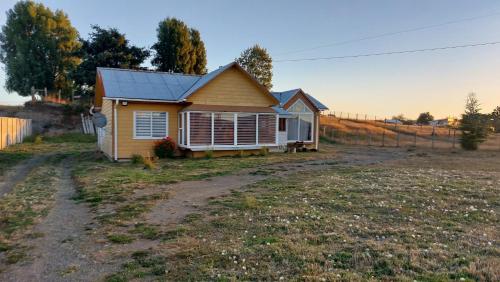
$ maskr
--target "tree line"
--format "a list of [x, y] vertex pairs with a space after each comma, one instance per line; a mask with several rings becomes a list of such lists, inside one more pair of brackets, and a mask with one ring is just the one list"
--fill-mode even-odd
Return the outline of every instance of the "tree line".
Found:
[[[60, 92], [62, 97], [77, 95], [88, 98], [93, 98], [97, 67], [125, 68], [130, 69], [145, 69], [142, 65], [151, 56], [151, 66], [158, 71], [202, 75], [207, 73], [207, 58], [205, 46], [199, 31], [186, 25], [183, 21], [175, 18], [167, 18], [159, 23], [156, 31], [157, 39], [150, 49], [133, 45], [117, 28], [103, 28], [98, 25], [92, 25], [88, 39], [83, 39], [72, 25], [67, 14], [60, 10], [53, 11], [42, 4], [31, 1], [19, 1], [6, 14], [7, 20], [0, 33], [0, 62], [4, 63], [6, 74], [6, 89], [10, 92], [16, 92], [22, 96], [30, 96], [34, 94], [32, 89], [47, 89], [51, 92]], [[270, 89], [272, 85], [272, 60], [266, 49], [256, 45], [243, 51], [237, 61], [259, 81]]]

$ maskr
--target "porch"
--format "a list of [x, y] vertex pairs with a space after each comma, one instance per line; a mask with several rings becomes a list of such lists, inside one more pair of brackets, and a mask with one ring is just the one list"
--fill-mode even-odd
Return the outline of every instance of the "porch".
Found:
[[276, 147], [278, 144], [278, 115], [272, 108], [262, 107], [215, 106], [213, 105], [191, 105], [179, 112], [178, 143], [180, 148], [195, 151], [201, 151], [212, 150], [216, 151], [231, 150], [257, 150], [263, 147]]

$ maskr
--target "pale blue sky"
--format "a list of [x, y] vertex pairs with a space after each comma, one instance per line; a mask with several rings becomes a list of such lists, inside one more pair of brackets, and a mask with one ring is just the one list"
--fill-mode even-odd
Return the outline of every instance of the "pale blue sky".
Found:
[[[238, 56], [242, 50], [256, 43], [266, 47], [275, 59], [352, 55], [368, 53], [458, 45], [483, 42], [500, 41], [500, 14], [471, 21], [467, 21], [425, 30], [291, 54], [282, 54], [288, 52], [331, 43], [467, 18], [500, 13], [500, 1], [414, 0], [343, 1], [138, 1], [53, 0], [41, 2], [53, 9], [63, 9], [82, 36], [86, 38], [92, 24], [98, 24], [104, 27], [116, 27], [128, 37], [134, 45], [149, 47], [156, 41], [156, 29], [158, 22], [167, 17], [177, 17], [200, 31], [206, 46], [209, 71], [228, 63]], [[429, 111], [438, 117], [461, 114], [467, 92], [476, 91], [485, 111], [491, 111], [496, 105], [500, 105], [500, 45], [423, 53], [324, 61], [274, 63], [274, 90], [285, 90], [299, 87], [320, 99], [333, 110], [390, 117], [400, 113], [414, 118], [419, 112]], [[4, 88], [5, 74], [0, 70], [0, 104], [19, 103], [20, 99], [14, 94], [7, 94]], [[5, 12], [16, 3], [12, 0], [1, 0], [0, 5], [0, 24], [5, 23]]]

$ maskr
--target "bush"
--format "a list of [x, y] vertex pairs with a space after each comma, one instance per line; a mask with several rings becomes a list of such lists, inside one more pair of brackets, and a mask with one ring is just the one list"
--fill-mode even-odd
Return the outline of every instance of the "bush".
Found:
[[154, 151], [155, 155], [159, 158], [170, 158], [174, 157], [174, 153], [176, 148], [176, 144], [175, 143], [171, 137], [167, 137], [163, 139], [154, 143]]
[[205, 156], [207, 159], [211, 159], [213, 156], [213, 152], [212, 150], [209, 150], [205, 151]]
[[43, 143], [43, 139], [41, 135], [36, 135], [38, 136], [35, 136], [33, 143], [36, 144], [41, 144]]
[[134, 164], [144, 164], [144, 157], [141, 155], [137, 154], [133, 154], [131, 157], [131, 163]]
[[477, 150], [479, 146], [479, 142], [475, 139], [477, 139], [476, 136], [470, 134], [464, 133], [462, 133], [462, 138], [461, 136], [460, 141], [461, 147], [465, 150]]
[[268, 149], [267, 147], [261, 147], [259, 153], [260, 156], [264, 156], [268, 155], [269, 150]]

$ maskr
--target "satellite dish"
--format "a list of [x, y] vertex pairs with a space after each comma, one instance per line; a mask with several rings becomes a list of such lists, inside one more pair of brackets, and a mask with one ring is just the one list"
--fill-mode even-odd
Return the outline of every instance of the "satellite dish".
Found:
[[93, 114], [92, 119], [93, 122], [96, 127], [101, 128], [105, 127], [107, 123], [107, 119], [105, 115], [102, 114], [97, 112]]

